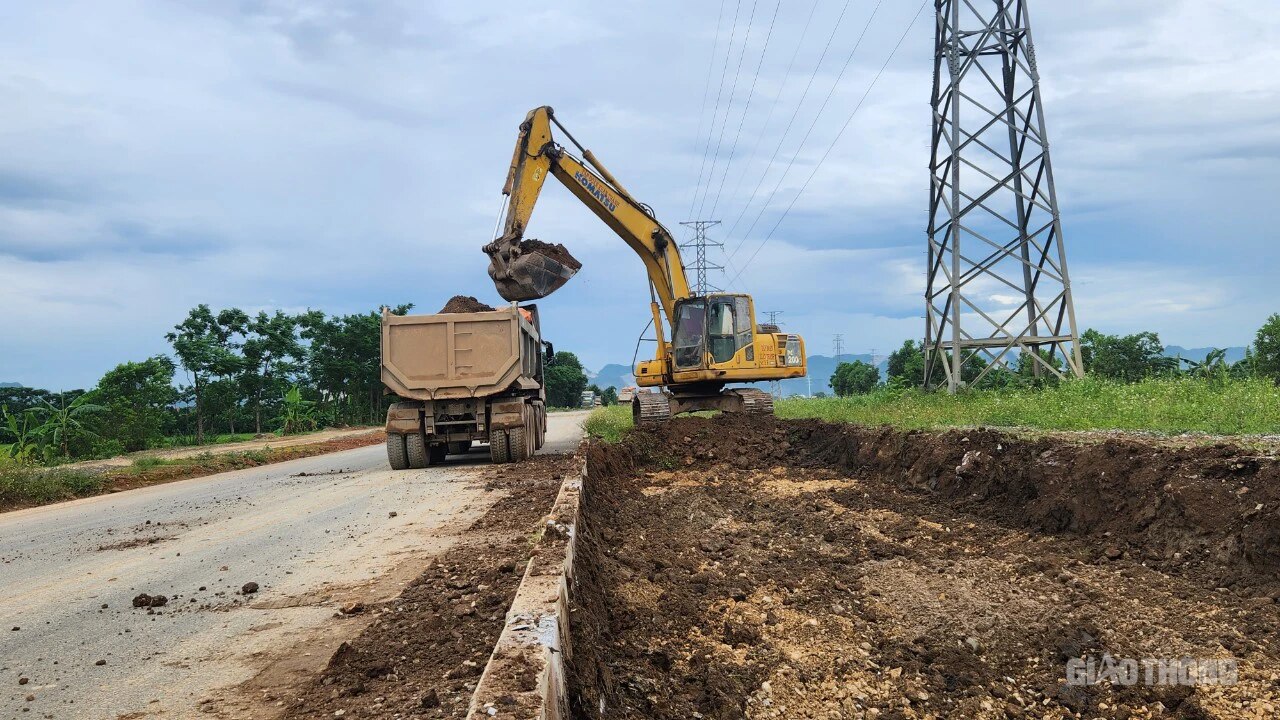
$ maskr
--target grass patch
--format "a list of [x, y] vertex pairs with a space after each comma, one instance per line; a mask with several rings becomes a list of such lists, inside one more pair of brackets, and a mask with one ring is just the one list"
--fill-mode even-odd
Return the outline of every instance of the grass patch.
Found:
[[1280, 433], [1280, 388], [1266, 380], [1209, 381], [1189, 378], [1153, 379], [1134, 384], [1122, 384], [1089, 378], [1039, 390], [1022, 389], [961, 392], [955, 395], [908, 390], [881, 390], [865, 396], [818, 399], [787, 399], [777, 403], [777, 415], [783, 418], [815, 418], [828, 421], [922, 429], [982, 425], [1056, 430], [1124, 430], [1166, 433], [1201, 432], [1224, 435]]
[[584, 428], [590, 437], [610, 443], [618, 442], [626, 432], [633, 426], [632, 411], [629, 405], [602, 406], [593, 410], [584, 423]]
[[[1194, 378], [1154, 379], [1130, 385], [1088, 378], [1045, 389], [975, 390], [952, 395], [941, 392], [882, 389], [868, 395], [845, 398], [787, 399], [776, 402], [776, 415], [785, 419], [813, 418], [831, 422], [847, 422], [868, 425], [891, 425], [912, 430], [985, 425], [989, 426], [1051, 430], [1117, 430], [1168, 433], [1201, 432], [1218, 435], [1280, 434], [1280, 388], [1266, 380], [1208, 381]], [[614, 443], [632, 426], [631, 411], [625, 406], [596, 408], [584, 425], [589, 436]]]
[[[212, 445], [252, 441], [258, 436], [253, 433], [225, 433], [221, 434], [206, 434], [204, 438], [204, 445]], [[166, 437], [156, 441], [151, 445], [151, 449], [164, 449], [197, 446], [195, 435], [178, 435]], [[269, 432], [264, 434], [280, 436], [279, 432]]]
[[103, 491], [104, 481], [101, 476], [81, 471], [56, 468], [42, 468], [10, 463], [0, 466], [0, 508], [33, 506], [98, 494]]

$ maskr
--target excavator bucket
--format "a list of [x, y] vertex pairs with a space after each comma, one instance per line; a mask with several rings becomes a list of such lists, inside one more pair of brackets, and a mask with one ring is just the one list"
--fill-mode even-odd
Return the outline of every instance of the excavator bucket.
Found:
[[582, 266], [562, 245], [545, 243], [537, 240], [522, 240], [498, 241], [485, 247], [485, 251], [490, 257], [489, 273], [500, 296], [509, 301], [529, 301], [543, 298], [551, 294], [568, 282]]

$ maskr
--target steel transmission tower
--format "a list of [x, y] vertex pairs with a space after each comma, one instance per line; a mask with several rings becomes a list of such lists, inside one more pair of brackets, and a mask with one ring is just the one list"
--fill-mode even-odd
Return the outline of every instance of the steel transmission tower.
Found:
[[946, 385], [950, 393], [1014, 362], [1032, 362], [1036, 375], [1083, 376], [1078, 336], [1026, 0], [935, 0], [937, 22], [932, 100], [933, 116], [926, 322], [926, 385]]
[[695, 236], [693, 240], [679, 245], [682, 249], [695, 248], [695, 262], [696, 280], [695, 293], [701, 296], [720, 290], [707, 282], [707, 270], [723, 271], [723, 266], [710, 263], [707, 259], [707, 248], [723, 248], [723, 243], [711, 241], [706, 234], [706, 229], [721, 224], [719, 220], [698, 220], [679, 223], [695, 229]]

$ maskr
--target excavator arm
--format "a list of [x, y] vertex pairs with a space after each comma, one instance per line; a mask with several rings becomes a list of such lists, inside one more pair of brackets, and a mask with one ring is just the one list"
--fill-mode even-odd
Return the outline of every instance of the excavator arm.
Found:
[[[678, 247], [669, 231], [655, 219], [651, 210], [635, 200], [587, 149], [583, 148], [555, 119], [552, 108], [545, 106], [532, 110], [522, 124], [504, 189], [508, 202], [503, 235], [483, 248], [491, 259], [489, 272], [500, 294], [507, 300], [521, 301], [543, 298], [563, 285], [581, 266], [562, 248], [526, 240], [523, 235], [548, 175], [553, 175], [607, 225], [641, 258], [659, 305], [668, 318], [674, 317], [675, 303], [691, 295]], [[554, 123], [579, 150], [585, 160], [579, 160], [556, 143], [551, 130]]]

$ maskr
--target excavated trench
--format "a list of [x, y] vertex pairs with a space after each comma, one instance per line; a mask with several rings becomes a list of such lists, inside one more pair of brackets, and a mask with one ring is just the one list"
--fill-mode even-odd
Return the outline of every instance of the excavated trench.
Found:
[[[1018, 438], [992, 431], [906, 432], [799, 421], [725, 419], [684, 418], [657, 429], [634, 432], [620, 444], [591, 446], [579, 533], [571, 619], [570, 700], [574, 718], [735, 718], [1274, 717], [1280, 705], [1280, 471], [1275, 460], [1232, 445], [1194, 446], [1131, 438]], [[1232, 661], [1211, 666], [1236, 672], [1222, 684], [1168, 684], [1181, 676], [1152, 673], [1089, 686], [1066, 682], [1069, 661], [1099, 663], [1109, 658], [1164, 663], [1169, 659]]]

